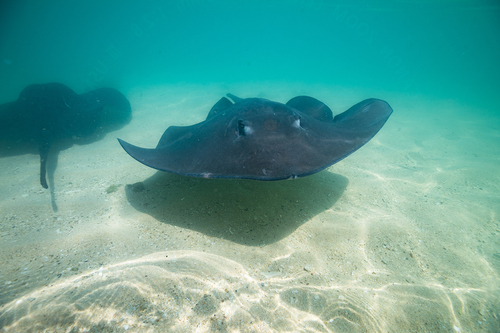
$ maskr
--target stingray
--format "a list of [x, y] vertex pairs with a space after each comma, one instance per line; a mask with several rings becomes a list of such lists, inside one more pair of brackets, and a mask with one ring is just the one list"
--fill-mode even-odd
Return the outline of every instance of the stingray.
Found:
[[164, 133], [155, 149], [140, 148], [118, 139], [125, 151], [136, 160], [154, 169], [183, 175], [208, 178], [231, 178], [270, 181], [302, 177], [316, 173], [336, 163], [357, 150], [370, 140], [383, 126], [393, 111], [387, 102], [377, 99], [366, 99], [334, 117], [329, 107], [315, 98], [304, 96], [295, 97], [284, 104], [260, 98], [250, 98], [244, 99], [228, 94], [234, 103], [225, 97], [221, 98], [212, 108], [204, 121], [190, 126], [171, 126]]
[[40, 156], [40, 183], [44, 188], [48, 188], [46, 177], [46, 168], [49, 152], [55, 144], [59, 150], [66, 148], [74, 143], [83, 144], [94, 142], [99, 139], [107, 132], [118, 128], [129, 122], [131, 118], [131, 109], [129, 101], [117, 90], [110, 88], [101, 88], [79, 95], [67, 86], [57, 83], [50, 83], [46, 84], [33, 84], [24, 88], [16, 101], [0, 105], [0, 155], [13, 155], [38, 152]]

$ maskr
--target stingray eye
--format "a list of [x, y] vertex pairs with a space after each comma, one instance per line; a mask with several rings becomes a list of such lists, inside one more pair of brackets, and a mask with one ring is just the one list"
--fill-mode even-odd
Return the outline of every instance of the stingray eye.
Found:
[[242, 120], [238, 120], [238, 132], [239, 136], [248, 135], [252, 134], [253, 132], [252, 128]]
[[297, 116], [297, 117], [294, 118], [292, 122], [292, 126], [296, 128], [301, 128], [301, 118]]
[[245, 125], [244, 125], [242, 120], [238, 120], [238, 133], [240, 136], [244, 135], [244, 129]]

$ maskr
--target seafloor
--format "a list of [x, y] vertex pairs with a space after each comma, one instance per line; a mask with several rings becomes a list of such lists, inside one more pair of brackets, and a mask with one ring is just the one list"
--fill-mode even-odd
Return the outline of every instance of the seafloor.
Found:
[[[432, 100], [425, 97], [334, 87], [271, 83], [246, 85], [200, 85], [141, 87], [127, 93], [133, 109], [132, 123], [92, 144], [72, 147], [60, 152], [51, 190], [44, 190], [39, 183], [39, 157], [33, 154], [0, 158], [0, 327], [7, 332], [500, 332], [500, 144], [499, 113], [444, 100]], [[228, 91], [241, 97], [262, 97], [283, 102], [298, 94], [317, 97], [338, 113], [365, 98], [376, 97], [387, 100], [395, 111], [385, 126], [368, 144], [344, 160], [315, 175], [291, 181], [265, 182], [242, 180], [197, 179], [155, 171], [133, 160], [118, 144], [117, 137], [139, 146], [154, 147], [165, 129], [171, 125], [188, 125], [204, 120], [211, 106]]]

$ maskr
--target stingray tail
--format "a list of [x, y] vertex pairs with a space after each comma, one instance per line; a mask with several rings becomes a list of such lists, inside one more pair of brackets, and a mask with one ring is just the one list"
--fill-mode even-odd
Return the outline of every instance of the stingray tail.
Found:
[[47, 162], [50, 145], [47, 143], [45, 143], [40, 146], [39, 150], [40, 156], [40, 182], [42, 187], [46, 189], [48, 188], [48, 185], [46, 179], [46, 164]]

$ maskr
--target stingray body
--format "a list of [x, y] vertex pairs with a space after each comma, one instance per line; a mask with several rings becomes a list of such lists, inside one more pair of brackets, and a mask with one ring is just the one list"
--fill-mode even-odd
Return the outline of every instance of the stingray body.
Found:
[[376, 99], [367, 99], [355, 105], [346, 111], [334, 117], [331, 110], [323, 103], [311, 97], [299, 96], [284, 104], [259, 98], [243, 99], [227, 94], [235, 103], [224, 97], [216, 103], [210, 111], [205, 121], [194, 125], [182, 127], [172, 126], [166, 130], [155, 149], [147, 149], [134, 146], [119, 139], [121, 146], [136, 160], [148, 166], [159, 170], [196, 177], [215, 178], [237, 178], [261, 180], [279, 180], [306, 176], [318, 172], [348, 156], [369, 141], [381, 128], [392, 113], [392, 109], [386, 102]]
[[46, 164], [50, 149], [56, 144], [59, 149], [70, 146], [74, 143], [84, 144], [96, 141], [107, 132], [122, 126], [131, 120], [130, 102], [118, 91], [110, 88], [98, 89], [79, 95], [65, 85], [56, 83], [30, 85], [23, 89], [16, 101], [0, 105], [0, 155], [11, 155], [38, 152], [40, 156], [40, 183], [44, 188], [48, 188], [46, 177]]

